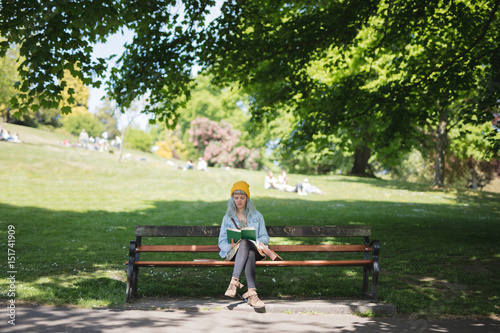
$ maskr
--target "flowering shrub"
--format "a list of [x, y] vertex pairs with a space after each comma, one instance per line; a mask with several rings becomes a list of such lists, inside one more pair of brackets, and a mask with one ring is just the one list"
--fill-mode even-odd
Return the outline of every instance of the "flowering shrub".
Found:
[[156, 154], [165, 158], [171, 158], [180, 159], [181, 157], [185, 158], [186, 153], [184, 144], [182, 142], [179, 138], [177, 133], [171, 130], [161, 131], [161, 134], [165, 133], [163, 140], [158, 140], [154, 145], [159, 148], [155, 152]]
[[209, 166], [228, 166], [234, 168], [244, 168], [254, 170], [258, 168], [259, 152], [255, 149], [250, 149], [245, 146], [237, 146], [240, 140], [241, 132], [234, 129], [232, 125], [223, 119], [220, 124], [203, 117], [198, 117], [191, 122], [191, 126], [189, 130], [189, 139], [197, 150], [202, 153]]

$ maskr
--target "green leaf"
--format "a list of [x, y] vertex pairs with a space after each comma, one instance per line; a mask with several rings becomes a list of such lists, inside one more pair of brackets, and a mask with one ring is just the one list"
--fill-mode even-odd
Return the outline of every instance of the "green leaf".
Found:
[[71, 113], [71, 107], [69, 106], [65, 106], [61, 108], [61, 113], [63, 114], [67, 114]]

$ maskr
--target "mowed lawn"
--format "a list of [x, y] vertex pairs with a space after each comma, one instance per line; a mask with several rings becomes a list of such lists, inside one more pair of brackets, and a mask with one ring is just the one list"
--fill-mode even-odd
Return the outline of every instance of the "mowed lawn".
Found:
[[[20, 304], [74, 305], [84, 307], [116, 306], [124, 303], [126, 278], [124, 262], [128, 259], [128, 244], [134, 237], [134, 226], [141, 224], [166, 225], [219, 225], [224, 214], [231, 186], [235, 181], [245, 180], [250, 184], [251, 197], [269, 225], [371, 225], [373, 237], [381, 241], [379, 291], [379, 301], [396, 305], [399, 314], [421, 317], [449, 317], [498, 316], [500, 306], [498, 280], [500, 269], [500, 252], [498, 244], [500, 213], [500, 193], [433, 190], [426, 185], [342, 176], [308, 176], [311, 182], [324, 190], [327, 194], [306, 196], [264, 189], [264, 171], [210, 169], [210, 172], [184, 171], [166, 164], [165, 160], [151, 154], [129, 151], [130, 157], [118, 163], [117, 153], [103, 153], [62, 146], [64, 136], [33, 129], [9, 125], [20, 133], [22, 145], [0, 141], [0, 251], [4, 254], [0, 264], [0, 296], [3, 303], [9, 302], [8, 248], [15, 250], [16, 302]], [[259, 294], [265, 299], [334, 298], [361, 299], [362, 268], [343, 268], [260, 268], [257, 272]], [[230, 268], [145, 268], [139, 274], [139, 297], [178, 297], [221, 298], [232, 274]], [[359, 239], [329, 239], [313, 240], [322, 243], [360, 242]], [[272, 243], [301, 243], [301, 239], [271, 239]], [[8, 242], [9, 225], [15, 227], [15, 242]], [[305, 176], [291, 173], [289, 177], [293, 185]], [[188, 244], [193, 240], [181, 238], [170, 241]], [[289, 253], [285, 259], [306, 257]], [[199, 239], [205, 243], [216, 243], [217, 239]], [[190, 258], [182, 253], [173, 257]], [[217, 258], [216, 253], [205, 256]], [[334, 255], [339, 259], [345, 255]]]

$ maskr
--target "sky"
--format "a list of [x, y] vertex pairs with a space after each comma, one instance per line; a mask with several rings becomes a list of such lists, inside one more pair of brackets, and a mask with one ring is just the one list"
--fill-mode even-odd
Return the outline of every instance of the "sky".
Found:
[[[112, 68], [118, 58], [124, 51], [124, 44], [132, 42], [133, 36], [133, 32], [127, 29], [122, 32], [117, 33], [108, 37], [106, 43], [101, 43], [95, 44], [92, 56], [94, 61], [98, 58], [107, 58], [114, 54], [118, 55], [111, 61], [108, 61], [108, 71]], [[99, 89], [90, 87], [89, 86], [90, 92], [88, 103], [88, 108], [90, 113], [94, 113], [98, 111], [101, 100], [105, 95], [105, 80], [104, 78], [103, 83]], [[216, 5], [212, 8], [211, 13], [208, 17], [207, 23], [220, 15], [220, 9], [224, 0], [216, 0]], [[135, 119], [137, 119], [135, 124], [144, 131], [148, 125], [148, 117], [145, 115]], [[119, 120], [118, 125], [119, 129], [122, 130], [124, 120], [121, 125]], [[193, 73], [196, 74], [199, 68], [193, 68]]]
[[[124, 45], [132, 41], [133, 37], [133, 31], [127, 30], [122, 33], [117, 33], [113, 35], [108, 38], [106, 43], [101, 43], [95, 44], [94, 49], [92, 56], [94, 61], [98, 58], [106, 58], [114, 54], [118, 56], [112, 61], [108, 61], [108, 69], [113, 67], [115, 61], [124, 51]], [[88, 107], [90, 112], [93, 113], [97, 112], [98, 107], [101, 98], [105, 96], [104, 83], [99, 89], [90, 87], [90, 94], [88, 102]]]
[[[92, 56], [94, 61], [98, 58], [107, 58], [113, 55], [117, 55], [112, 60], [108, 60], [108, 76], [111, 69], [115, 64], [118, 58], [122, 55], [125, 50], [124, 45], [133, 41], [133, 32], [127, 29], [122, 32], [117, 33], [110, 36], [105, 43], [99, 43], [94, 45], [94, 50]], [[144, 131], [147, 131], [150, 116], [143, 114], [136, 117], [131, 117], [122, 113], [118, 118], [117, 125], [118, 128], [121, 132], [126, 126], [131, 125]], [[108, 77], [102, 80], [102, 84], [100, 88], [89, 87], [89, 93], [88, 108], [89, 112], [93, 114], [97, 112], [102, 102], [101, 99], [106, 95], [105, 88], [105, 83]]]

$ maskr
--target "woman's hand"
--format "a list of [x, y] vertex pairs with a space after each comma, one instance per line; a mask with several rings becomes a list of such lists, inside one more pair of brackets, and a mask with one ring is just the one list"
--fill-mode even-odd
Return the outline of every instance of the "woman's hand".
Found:
[[238, 239], [238, 243], [237, 241], [235, 244], [234, 239], [231, 239], [230, 249], [231, 249], [239, 243], [240, 243], [241, 239], [239, 241]]

